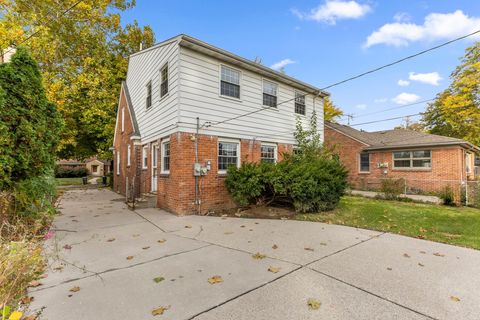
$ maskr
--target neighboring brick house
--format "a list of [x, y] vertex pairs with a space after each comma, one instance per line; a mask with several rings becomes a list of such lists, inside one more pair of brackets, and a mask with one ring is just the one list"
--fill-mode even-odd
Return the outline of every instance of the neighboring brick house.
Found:
[[451, 186], [457, 189], [468, 181], [475, 179], [474, 160], [480, 149], [468, 142], [458, 139], [442, 136], [423, 133], [410, 130], [400, 129], [372, 132], [360, 131], [348, 126], [329, 122], [325, 122], [325, 144], [334, 147], [340, 158], [349, 171], [349, 179], [352, 186], [361, 189], [374, 190], [379, 188], [382, 180], [386, 178], [404, 178], [406, 191], [412, 193], [427, 193], [439, 191], [446, 186]]
[[291, 152], [295, 143], [294, 134], [297, 116], [307, 125], [315, 110], [320, 135], [323, 140], [323, 98], [329, 94], [315, 87], [259, 64], [243, 58], [186, 35], [180, 35], [130, 56], [127, 78], [121, 87], [113, 148], [114, 156], [114, 190], [132, 200], [147, 194], [155, 194], [157, 207], [179, 214], [192, 214], [235, 207], [225, 187], [226, 168], [230, 165], [240, 166], [245, 161], [279, 161], [284, 152]]

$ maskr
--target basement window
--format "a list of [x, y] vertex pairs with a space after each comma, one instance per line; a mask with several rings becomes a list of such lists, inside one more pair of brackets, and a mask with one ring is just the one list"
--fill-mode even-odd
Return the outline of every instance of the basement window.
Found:
[[240, 149], [240, 145], [238, 141], [227, 141], [219, 141], [218, 146], [218, 169], [219, 173], [226, 173], [228, 167], [233, 165], [239, 167], [240, 162], [239, 159]]
[[263, 83], [263, 105], [266, 106], [274, 108], [278, 107], [277, 106], [277, 89], [278, 85], [272, 82], [264, 80]]
[[431, 150], [418, 150], [416, 151], [401, 151], [393, 152], [393, 169], [399, 169], [431, 169]]
[[226, 96], [235, 98], [240, 99], [240, 71], [224, 66], [221, 66], [221, 74], [220, 93], [222, 96]]

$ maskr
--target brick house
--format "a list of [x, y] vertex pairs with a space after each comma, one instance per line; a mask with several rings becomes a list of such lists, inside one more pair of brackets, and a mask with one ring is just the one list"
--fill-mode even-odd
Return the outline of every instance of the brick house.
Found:
[[126, 196], [130, 200], [154, 195], [157, 207], [179, 214], [193, 214], [235, 207], [225, 187], [226, 168], [230, 165], [240, 166], [245, 161], [279, 161], [284, 152], [292, 152], [295, 141], [293, 136], [297, 117], [307, 125], [315, 109], [320, 134], [323, 140], [323, 98], [328, 94], [319, 89], [281, 73], [186, 35], [179, 35], [130, 56], [126, 81], [122, 83], [119, 100], [113, 149], [114, 157], [114, 190]]
[[457, 191], [470, 180], [476, 179], [475, 172], [475, 155], [479, 153], [480, 149], [468, 142], [463, 140], [442, 136], [423, 133], [410, 130], [400, 129], [372, 132], [360, 131], [348, 126], [325, 121], [325, 143], [335, 149], [344, 165], [348, 168], [350, 184], [355, 188], [369, 190], [379, 189], [382, 179], [388, 178], [402, 178], [405, 182], [406, 193], [429, 193], [442, 190], [446, 186], [450, 186]]

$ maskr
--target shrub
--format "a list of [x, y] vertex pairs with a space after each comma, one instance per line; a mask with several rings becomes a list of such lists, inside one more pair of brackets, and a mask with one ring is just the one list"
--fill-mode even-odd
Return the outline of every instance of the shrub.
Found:
[[55, 172], [55, 177], [58, 178], [67, 178], [84, 177], [88, 175], [88, 170], [84, 167], [76, 167], [70, 168], [61, 166], [57, 166]]
[[259, 165], [252, 163], [245, 163], [239, 168], [232, 166], [229, 167], [227, 173], [226, 186], [236, 203], [241, 206], [245, 206], [251, 204], [257, 204], [262, 196], [262, 195], [265, 190], [265, 186], [263, 183], [263, 178], [262, 171]]
[[438, 195], [442, 200], [444, 205], [450, 205], [448, 206], [454, 205], [455, 198], [454, 193], [454, 192], [451, 186], [446, 186], [440, 191]]
[[386, 179], [382, 179], [381, 183], [381, 187], [380, 191], [384, 194], [384, 198], [388, 200], [397, 200], [402, 193], [404, 192], [404, 188], [405, 184], [404, 179], [396, 179], [388, 178]]

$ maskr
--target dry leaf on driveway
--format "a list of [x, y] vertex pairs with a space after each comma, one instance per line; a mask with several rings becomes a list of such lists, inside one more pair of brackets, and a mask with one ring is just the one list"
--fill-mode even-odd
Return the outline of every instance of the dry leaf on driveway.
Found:
[[262, 254], [258, 252], [256, 253], [253, 255], [252, 254], [252, 258], [258, 260], [266, 258], [266, 255], [264, 254]]
[[272, 249], [277, 249], [278, 247], [275, 243], [272, 247]]
[[150, 248], [150, 246], [146, 246], [141, 248], [144, 250], [146, 250]]
[[106, 241], [108, 242], [112, 242], [116, 240], [115, 238], [110, 238]]
[[459, 298], [455, 296], [451, 296], [450, 299], [455, 302], [459, 302], [461, 300]]
[[127, 256], [126, 258], [127, 260], [131, 260], [135, 257], [133, 256]]
[[34, 297], [30, 296], [26, 296], [22, 298], [21, 301], [22, 304], [27, 304], [33, 301], [34, 299]]
[[159, 243], [165, 243], [166, 241], [166, 239], [161, 239], [156, 241]]
[[152, 310], [151, 314], [154, 316], [161, 315], [165, 314], [163, 313], [171, 307], [169, 306], [162, 307], [164, 306], [157, 308], [153, 310]]
[[309, 247], [305, 247], [304, 250], [309, 251], [314, 251], [314, 249]]
[[321, 302], [315, 299], [311, 298], [307, 301], [308, 308], [311, 310], [318, 310], [320, 308], [321, 304]]
[[72, 246], [68, 244], [67, 244], [62, 247], [67, 250], [73, 249], [72, 248]]
[[192, 228], [192, 226], [190, 225], [186, 225], [185, 228]]
[[435, 256], [442, 257], [446, 256], [445, 255], [438, 252], [432, 254]]
[[158, 277], [156, 277], [152, 280], [156, 283], [159, 283], [163, 281], [164, 279], [165, 281], [165, 278], [160, 276]]
[[424, 264], [420, 263], [417, 264], [421, 267], [424, 267]]
[[31, 281], [29, 284], [29, 287], [37, 287], [41, 285], [42, 285], [42, 283], [36, 280], [33, 280], [35, 281]]
[[407, 258], [411, 258], [409, 257], [411, 256], [406, 253], [404, 253], [403, 256]]
[[276, 267], [270, 266], [268, 269], [268, 271], [273, 273], [277, 273], [279, 272], [281, 268], [280, 267]]
[[214, 284], [223, 282], [223, 281], [222, 277], [218, 275], [215, 275], [211, 277], [208, 280], [208, 281], [210, 284]]
[[72, 292], [76, 292], [80, 291], [80, 287], [78, 286], [74, 286], [76, 287], [73, 287], [68, 291]]
[[230, 231], [229, 231], [223, 233], [226, 235], [229, 235], [234, 233]]

